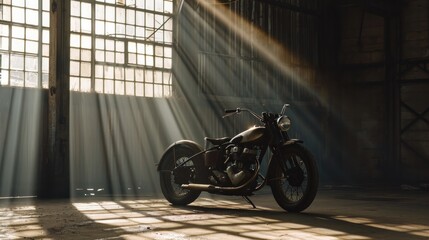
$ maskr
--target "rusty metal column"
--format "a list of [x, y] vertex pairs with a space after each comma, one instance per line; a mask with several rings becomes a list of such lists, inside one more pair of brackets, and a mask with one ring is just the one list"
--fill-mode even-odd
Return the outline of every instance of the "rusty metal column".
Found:
[[49, 71], [48, 113], [48, 158], [43, 167], [42, 172], [45, 178], [42, 195], [45, 197], [60, 198], [66, 198], [70, 197], [70, 180], [69, 129], [70, 89], [69, 85], [70, 47], [70, 0], [51, 0], [50, 27], [50, 48]]

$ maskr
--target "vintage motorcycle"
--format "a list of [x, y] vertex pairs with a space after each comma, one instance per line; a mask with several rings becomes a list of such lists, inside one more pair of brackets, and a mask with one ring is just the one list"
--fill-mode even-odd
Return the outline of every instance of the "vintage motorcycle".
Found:
[[[250, 204], [255, 207], [249, 197], [266, 185], [270, 186], [274, 197], [279, 206], [289, 212], [299, 212], [305, 210], [314, 200], [318, 186], [318, 170], [313, 156], [303, 145], [301, 140], [290, 138], [287, 132], [291, 125], [291, 119], [285, 115], [288, 104], [284, 104], [280, 114], [263, 112], [261, 116], [249, 109], [241, 108], [225, 110], [225, 117], [245, 112], [249, 113], [261, 121], [262, 125], [253, 127], [231, 138], [227, 137], [221, 138], [205, 138], [205, 149], [195, 142], [187, 140], [178, 141], [169, 146], [163, 155], [158, 166], [161, 190], [166, 199], [174, 205], [186, 205], [191, 203], [199, 197], [201, 191], [217, 194], [242, 196]], [[264, 175], [261, 170], [262, 161], [268, 161]]]

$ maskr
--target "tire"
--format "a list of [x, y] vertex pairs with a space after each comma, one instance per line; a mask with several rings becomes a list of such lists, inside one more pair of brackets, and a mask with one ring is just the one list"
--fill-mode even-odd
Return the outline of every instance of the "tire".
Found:
[[[180, 143], [182, 144], [175, 145], [166, 151], [160, 163], [160, 182], [161, 190], [164, 196], [171, 204], [176, 205], [186, 205], [191, 203], [196, 200], [199, 196], [201, 192], [199, 191], [185, 189], [181, 188], [181, 185], [175, 183], [174, 176], [172, 171], [174, 167], [181, 163], [185, 161], [191, 156], [199, 152], [194, 146], [187, 143]], [[192, 169], [196, 171], [195, 164], [193, 160], [188, 162], [183, 166], [188, 166]], [[195, 176], [189, 181], [192, 182], [195, 180]]]
[[270, 184], [273, 195], [278, 205], [288, 212], [300, 212], [308, 208], [313, 201], [316, 195], [319, 181], [316, 163], [312, 155], [306, 148], [299, 144], [291, 144], [284, 147], [277, 152], [274, 157], [274, 175]]

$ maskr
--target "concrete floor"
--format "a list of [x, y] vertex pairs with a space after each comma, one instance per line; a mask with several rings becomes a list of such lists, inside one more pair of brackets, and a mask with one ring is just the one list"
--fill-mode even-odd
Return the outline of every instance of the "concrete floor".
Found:
[[162, 199], [145, 197], [116, 200], [105, 198], [84, 198], [71, 201], [59, 200], [38, 200], [34, 199], [0, 200], [0, 239], [214, 239], [343, 239], [429, 239], [429, 191], [381, 190], [366, 190], [355, 188], [325, 188], [320, 190], [312, 206], [304, 212], [299, 214], [286, 213], [276, 205], [269, 191], [251, 198], [258, 208], [254, 209], [240, 197], [233, 197], [204, 195], [188, 207], [173, 207]]

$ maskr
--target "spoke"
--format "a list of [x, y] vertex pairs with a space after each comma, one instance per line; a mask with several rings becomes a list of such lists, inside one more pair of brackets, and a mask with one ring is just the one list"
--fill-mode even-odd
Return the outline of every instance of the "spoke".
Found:
[[303, 159], [299, 154], [293, 154], [286, 158], [283, 158], [280, 164], [280, 168], [282, 172], [280, 176], [272, 180], [277, 180], [281, 185], [286, 198], [292, 202], [297, 202], [301, 200], [304, 196], [306, 191], [307, 191], [309, 178], [308, 167], [306, 163]]
[[291, 166], [294, 167], [298, 166], [298, 162], [296, 156], [297, 155], [293, 155], [292, 154], [291, 159], [292, 157]]

